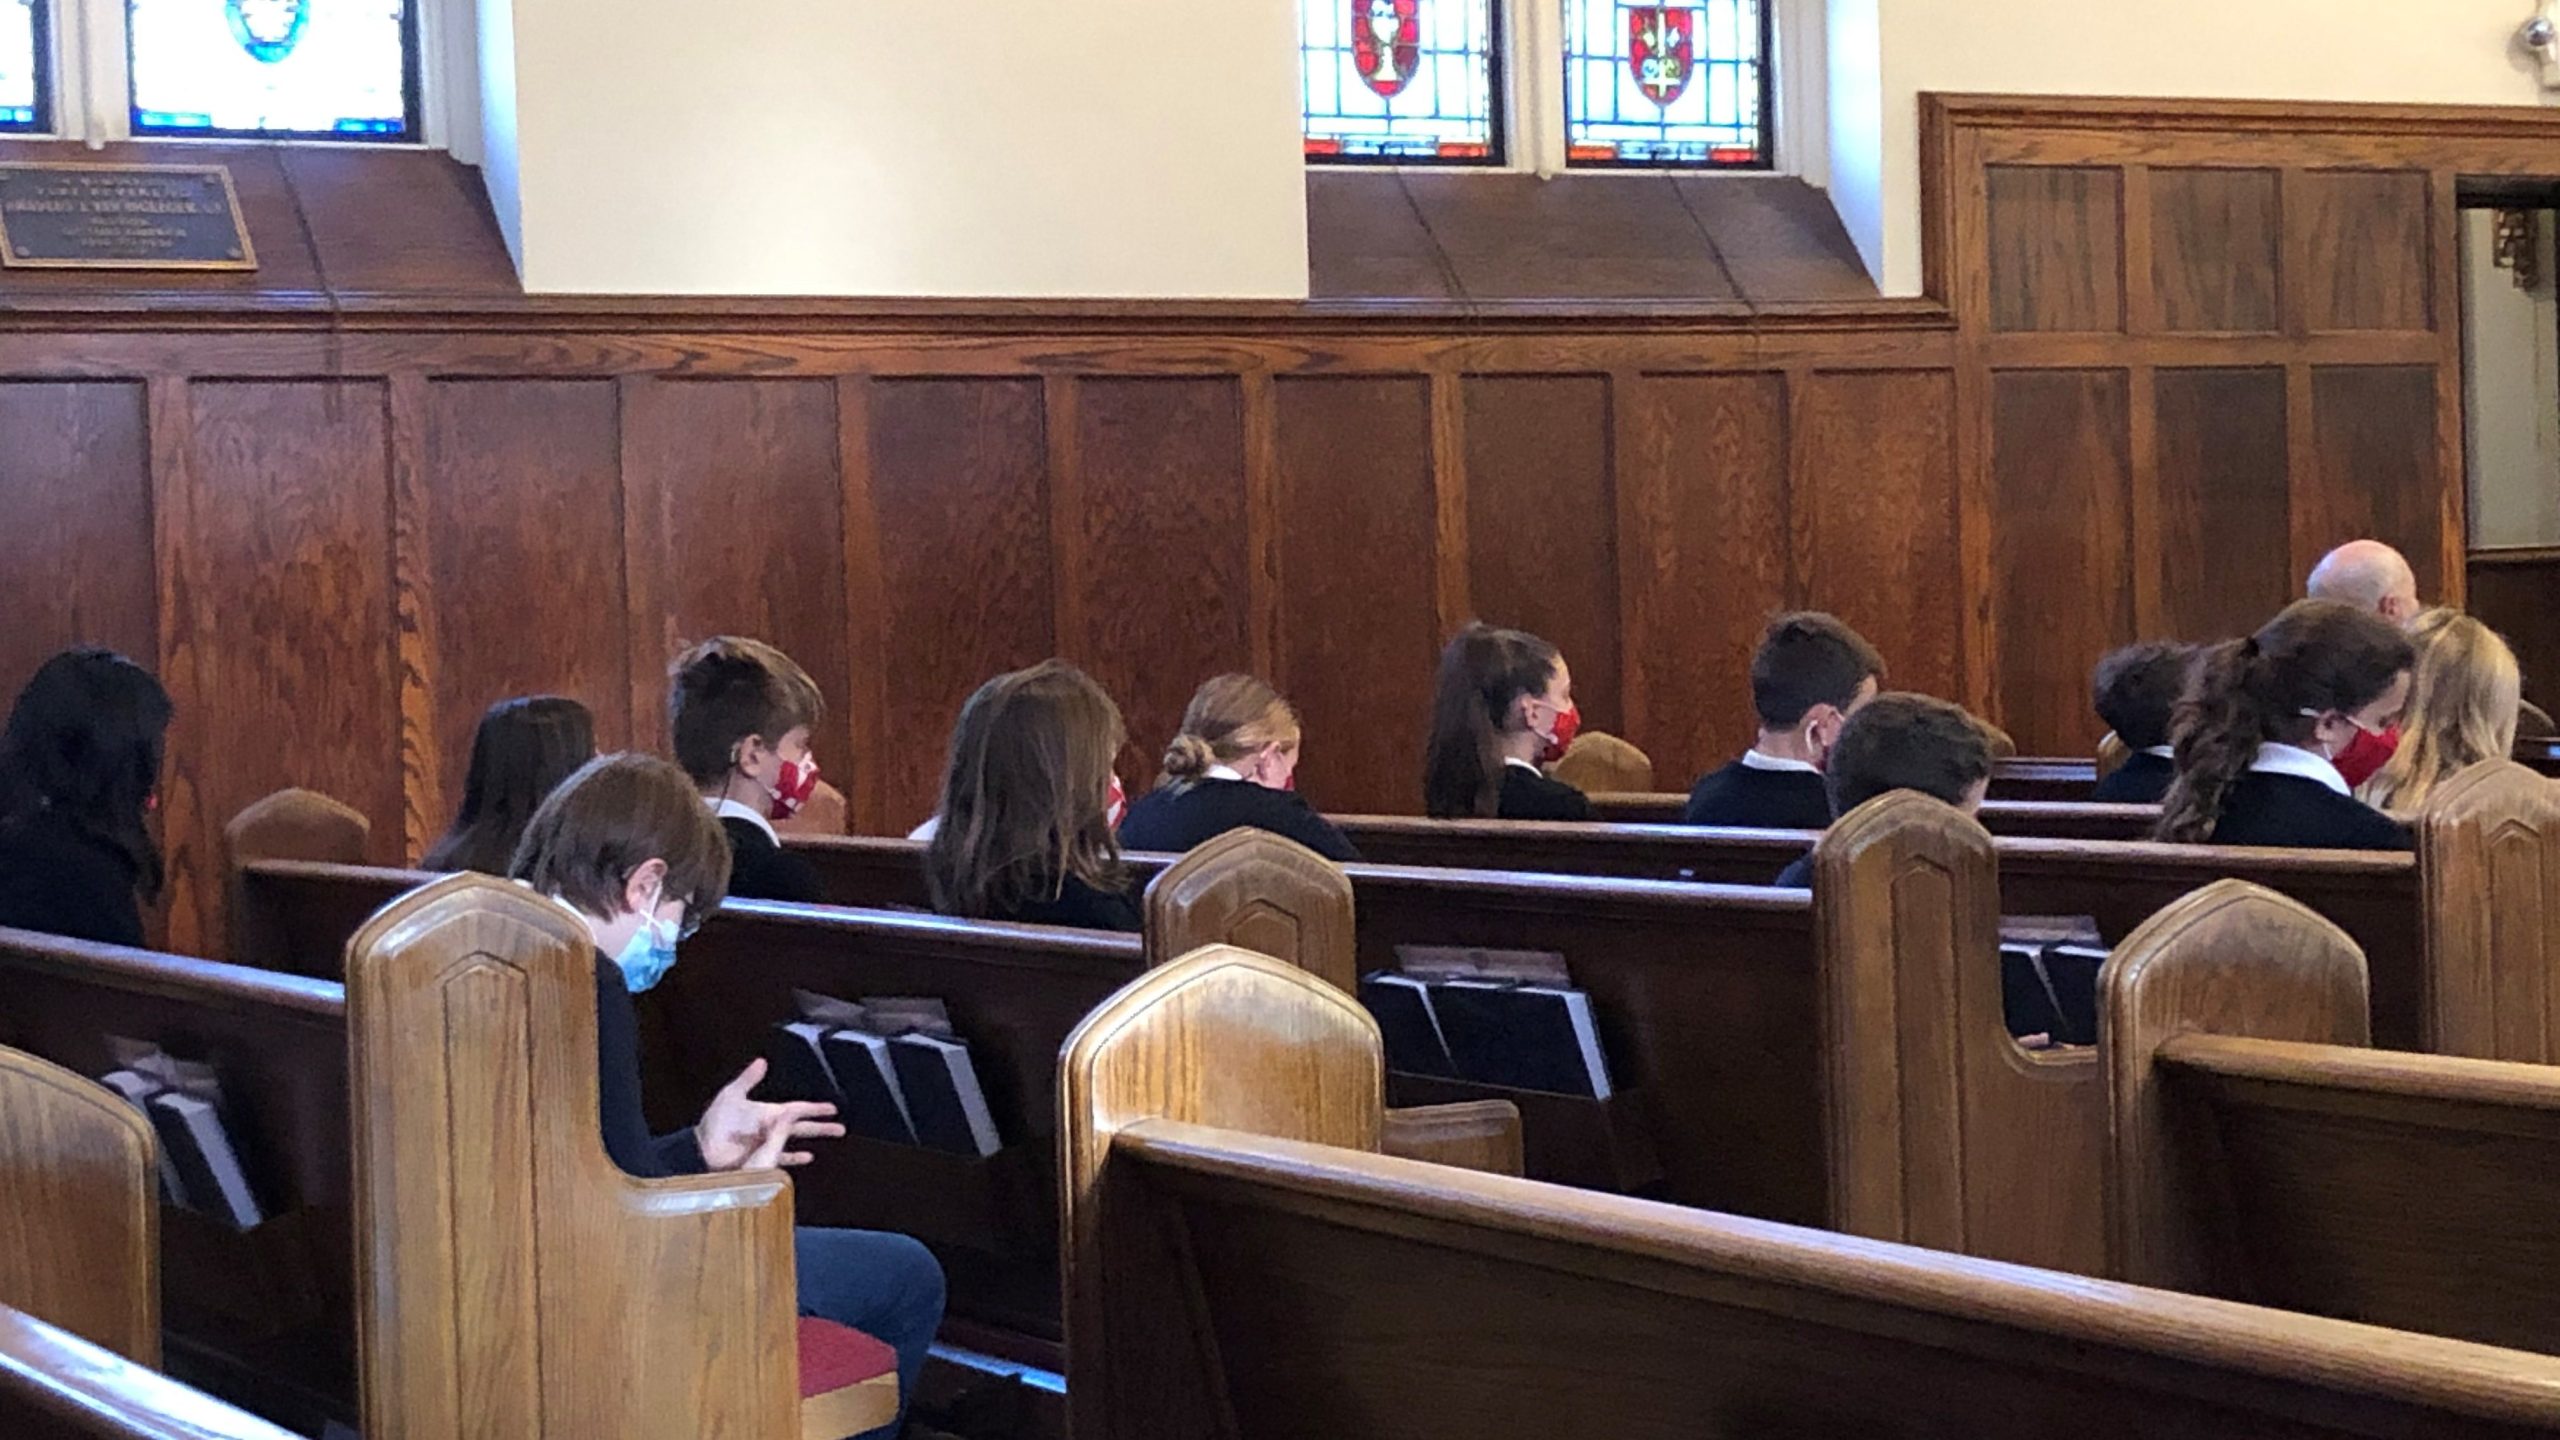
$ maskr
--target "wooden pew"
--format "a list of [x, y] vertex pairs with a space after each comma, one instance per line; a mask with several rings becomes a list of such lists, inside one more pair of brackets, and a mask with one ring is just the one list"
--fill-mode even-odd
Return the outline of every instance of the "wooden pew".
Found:
[[228, 940], [227, 959], [252, 956], [274, 949], [279, 938], [261, 931], [259, 912], [243, 906], [236, 885], [246, 865], [263, 860], [295, 860], [361, 865], [368, 860], [371, 824], [363, 814], [327, 795], [290, 787], [249, 804], [225, 824], [223, 834]]
[[159, 1374], [146, 1365], [19, 1310], [0, 1305], [0, 1432], [15, 1440], [300, 1440], [299, 1436]]
[[0, 1048], [0, 1217], [0, 1304], [150, 1369], [161, 1361], [156, 1144], [150, 1123], [134, 1106], [95, 1081], [23, 1051]]
[[86, 1076], [115, 1068], [106, 1037], [123, 1036], [212, 1064], [223, 1080], [235, 1138], [265, 1190], [271, 1218], [247, 1232], [177, 1207], [163, 1207], [157, 1221], [165, 1366], [176, 1377], [292, 1428], [313, 1432], [326, 1420], [353, 1421], [356, 1409], [346, 1030], [340, 986], [255, 969], [14, 931], [0, 931], [0, 1042]]
[[2058, 1434], [2207, 1437], [2560, 1435], [2560, 1364], [2540, 1357], [2153, 1291], [1364, 1155], [1375, 1114], [1360, 1105], [1380, 1061], [1368, 1017], [1298, 971], [1211, 954], [1150, 975], [1087, 1020], [1062, 1058], [1072, 1423], [1079, 1440], [1344, 1435], [1450, 1440], [1497, 1434], [1663, 1437], [1963, 1436], [2039, 1440]]
[[2237, 882], [2222, 882], [2165, 911], [2130, 942], [2105, 976], [2105, 1045], [2115, 1141], [2110, 1180], [2110, 1266], [2127, 1280], [2560, 1355], [2560, 1295], [2549, 1283], [2560, 1263], [2560, 1221], [2549, 1202], [2550, 1178], [2560, 1167], [2560, 1069], [2366, 1049], [2361, 957], [2345, 934], [2291, 901]]
[[2417, 823], [2423, 956], [2428, 1012], [2434, 1019], [2426, 1048], [2436, 1053], [2544, 1064], [2560, 1063], [2560, 781], [2513, 762], [2476, 766], [2443, 785], [2430, 799]]
[[[2005, 837], [2086, 840], [2142, 840], [2150, 838], [2160, 817], [2158, 805], [2099, 804], [2087, 801], [2028, 801], [1995, 799], [1985, 803], [1978, 818], [1992, 834]], [[1603, 823], [1682, 826], [1688, 798], [1682, 793], [1654, 793], [1594, 793], [1588, 798]], [[1367, 855], [1365, 834], [1381, 821], [1410, 817], [1347, 816], [1334, 818]], [[1398, 833], [1392, 825], [1384, 827], [1388, 835]], [[1371, 858], [1392, 859], [1392, 853]]]

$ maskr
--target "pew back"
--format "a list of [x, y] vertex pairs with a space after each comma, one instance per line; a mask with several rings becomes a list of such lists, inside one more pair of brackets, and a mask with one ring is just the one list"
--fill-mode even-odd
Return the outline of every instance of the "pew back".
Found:
[[0, 1302], [150, 1369], [160, 1363], [156, 1148], [152, 1128], [134, 1106], [93, 1080], [22, 1051], [0, 1048]]
[[[1987, 830], [2003, 837], [2100, 840], [2136, 840], [2150, 838], [2160, 817], [2157, 805], [2097, 804], [2084, 799], [2073, 801], [1992, 799], [1984, 804], [1978, 817]], [[1600, 792], [1588, 796], [1599, 821], [1617, 824], [1681, 825], [1686, 812], [1687, 796], [1674, 792]], [[1345, 830], [1358, 842], [1382, 817], [1347, 817]], [[1373, 858], [1392, 859], [1392, 851]]]
[[235, 1409], [122, 1356], [21, 1311], [0, 1307], [0, 1432], [16, 1440], [300, 1440], [291, 1432]]
[[2427, 1047], [2437, 1053], [2542, 1064], [2560, 1063], [2560, 783], [2513, 762], [2490, 762], [2457, 775], [2431, 796], [2417, 822], [2424, 964], [2428, 1011], [2436, 1019]]
[[1353, 888], [1336, 866], [1301, 845], [1268, 831], [1239, 827], [1198, 846], [1155, 876], [1145, 889], [1145, 945], [1149, 963], [1159, 965], [1209, 943], [1229, 943], [1294, 964], [1348, 992], [1357, 984]]

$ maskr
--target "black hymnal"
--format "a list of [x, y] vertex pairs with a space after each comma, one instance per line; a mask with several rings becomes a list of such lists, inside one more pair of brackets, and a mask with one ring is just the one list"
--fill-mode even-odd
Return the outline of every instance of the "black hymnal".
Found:
[[915, 1144], [917, 1137], [907, 1111], [891, 1049], [892, 1042], [881, 1036], [839, 1027], [826, 1035], [822, 1047], [843, 1103], [840, 1113], [849, 1133], [895, 1144]]
[[246, 1172], [217, 1109], [210, 1101], [176, 1091], [164, 1091], [151, 1097], [148, 1108], [165, 1149], [170, 1153], [196, 1208], [245, 1231], [261, 1222], [266, 1214], [250, 1188]]
[[1546, 986], [1514, 986], [1491, 982], [1456, 980], [1432, 986], [1433, 1007], [1458, 1075], [1477, 1083], [1606, 1099], [1612, 1091], [1589, 1000], [1585, 992]]
[[2087, 1046], [2097, 1044], [2097, 978], [2110, 953], [2103, 948], [2069, 943], [2049, 948], [2044, 955], [2047, 980], [2054, 997], [2060, 1021], [2052, 1036], [2058, 1044]]
[[766, 1050], [768, 1071], [763, 1088], [769, 1098], [782, 1101], [815, 1101], [842, 1105], [840, 1088], [822, 1048], [827, 1026], [811, 1021], [775, 1025]]
[[2007, 1030], [2015, 1038], [2042, 1034], [2059, 1042], [2060, 1016], [2042, 964], [2043, 947], [2030, 943], [2005, 943], [2000, 946], [2002, 989]]
[[[161, 1084], [134, 1071], [120, 1069], [103, 1076], [101, 1082], [124, 1098], [153, 1125], [156, 1136], [158, 1123], [150, 1107], [150, 1098], [164, 1088]], [[186, 1191], [169, 1146], [160, 1142], [155, 1145], [155, 1156], [163, 1199], [169, 1203], [192, 1209], [195, 1203]]]
[[966, 1046], [956, 1041], [918, 1034], [898, 1036], [889, 1043], [909, 1117], [920, 1145], [953, 1153], [980, 1157], [993, 1156], [1001, 1144]]
[[1380, 1028], [1388, 1068], [1406, 1073], [1441, 1078], [1455, 1078], [1457, 1073], [1434, 1011], [1429, 985], [1417, 978], [1392, 972], [1378, 972], [1362, 978], [1358, 995]]

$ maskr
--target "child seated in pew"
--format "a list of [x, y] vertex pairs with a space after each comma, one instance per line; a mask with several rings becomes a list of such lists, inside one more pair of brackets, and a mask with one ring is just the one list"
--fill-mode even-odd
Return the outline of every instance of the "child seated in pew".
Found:
[[2417, 653], [2400, 742], [2389, 762], [2357, 792], [2367, 803], [2402, 818], [2414, 816], [2437, 786], [2474, 764], [2508, 758], [2515, 750], [2521, 703], [2521, 673], [2516, 657], [2503, 638], [2477, 619], [2447, 608], [2424, 612], [2408, 629]]
[[736, 858], [729, 892], [746, 899], [818, 903], [824, 898], [817, 874], [805, 859], [781, 849], [775, 823], [796, 813], [817, 789], [819, 769], [810, 749], [810, 732], [823, 716], [823, 697], [808, 673], [775, 647], [753, 639], [725, 636], [701, 642], [678, 658], [670, 672], [669, 715], [676, 760], [692, 778], [728, 836]]
[[2221, 643], [2205, 651], [2176, 710], [2173, 745], [2178, 774], [2166, 798], [2157, 836], [2175, 842], [2279, 847], [2410, 850], [2414, 842], [2406, 828], [2353, 797], [2340, 762], [2391, 728], [2408, 699], [2415, 651], [2401, 627], [2372, 613], [2329, 601], [2307, 600], [2293, 603], [2249, 638]]
[[[652, 1138], [644, 1121], [634, 994], [654, 987], [676, 961], [678, 943], [718, 909], [729, 877], [730, 844], [686, 773], [654, 757], [619, 753], [594, 760], [561, 785], [531, 819], [511, 867], [513, 877], [564, 904], [584, 920], [596, 946], [600, 1120], [605, 1148], [622, 1170], [639, 1178], [797, 1166], [812, 1158], [798, 1144], [845, 1133], [829, 1103], [761, 1103], [750, 1096], [767, 1069], [761, 1057], [747, 1064], [690, 1129]], [[945, 1282], [938, 1262], [919, 1242], [897, 1234], [802, 1226], [794, 1234], [799, 1311], [860, 1330], [897, 1351], [901, 1407], [910, 1401], [943, 1312]], [[873, 1436], [895, 1435], [896, 1422]]]
[[157, 805], [157, 783], [173, 705], [152, 674], [123, 656], [96, 647], [59, 653], [39, 668], [21, 692], [0, 735], [0, 925], [90, 941], [139, 947], [146, 943], [139, 898], [156, 898], [164, 882], [163, 860], [146, 818]]
[[2130, 756], [2098, 782], [2090, 797], [2096, 803], [2159, 804], [2176, 774], [2170, 740], [2171, 717], [2196, 651], [2193, 646], [2171, 643], [2151, 643], [2123, 647], [2102, 658], [2093, 676], [2093, 707]]
[[[1843, 725], [1830, 752], [1825, 779], [1834, 816], [1844, 815], [1879, 795], [1904, 788], [1929, 795], [1970, 815], [1978, 813], [1988, 793], [1995, 761], [1990, 729], [1958, 705], [1917, 694], [1889, 693], [1874, 697]], [[1810, 888], [1815, 867], [1810, 852], [1787, 867], [1775, 883], [1787, 888]]]
[[1548, 776], [1542, 767], [1561, 759], [1579, 731], [1581, 716], [1572, 696], [1570, 670], [1555, 646], [1533, 635], [1472, 622], [1446, 645], [1439, 665], [1423, 781], [1426, 813], [1433, 818], [1588, 821], [1597, 818], [1585, 794]]
[[450, 829], [424, 854], [420, 868], [437, 871], [474, 871], [503, 877], [534, 810], [563, 781], [596, 754], [592, 714], [580, 702], [560, 696], [533, 696], [500, 701], [485, 712], [475, 732], [461, 805]]
[[1700, 779], [1690, 794], [1683, 823], [1702, 826], [1819, 830], [1829, 825], [1832, 811], [1822, 772], [1846, 720], [1877, 694], [1886, 666], [1877, 651], [1851, 628], [1828, 613], [1805, 612], [1778, 616], [1765, 630], [1750, 667], [1753, 701], [1760, 728], [1755, 745], [1741, 757]]
[[1181, 853], [1236, 828], [1256, 828], [1276, 833], [1336, 862], [1356, 861], [1360, 855], [1348, 839], [1294, 792], [1302, 732], [1297, 713], [1271, 686], [1247, 674], [1218, 675], [1201, 686], [1186, 709], [1179, 732], [1167, 746], [1158, 787], [1132, 805], [1120, 831], [1121, 844], [1132, 850]]
[[954, 916], [1137, 932], [1143, 922], [1117, 834], [1122, 789], [1114, 764], [1126, 737], [1119, 709], [1094, 681], [1073, 666], [1055, 659], [989, 680], [968, 700], [954, 728], [940, 807], [924, 860], [933, 909]]

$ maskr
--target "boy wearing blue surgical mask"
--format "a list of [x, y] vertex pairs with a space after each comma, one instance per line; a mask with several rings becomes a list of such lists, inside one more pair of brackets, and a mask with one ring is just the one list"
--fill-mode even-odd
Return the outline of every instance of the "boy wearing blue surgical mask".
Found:
[[[554, 791], [530, 821], [511, 866], [512, 876], [569, 907], [584, 920], [597, 948], [599, 1095], [604, 1148], [619, 1167], [638, 1178], [803, 1165], [812, 1157], [797, 1142], [844, 1135], [829, 1103], [764, 1103], [750, 1098], [767, 1065], [757, 1058], [717, 1094], [695, 1127], [654, 1138], [648, 1132], [641, 1098], [635, 994], [653, 988], [675, 962], [679, 942], [722, 904], [732, 869], [729, 839], [683, 770], [652, 757], [620, 753], [593, 760]], [[802, 1227], [794, 1232], [800, 1310], [866, 1332], [897, 1351], [902, 1398], [911, 1396], [941, 1317], [945, 1287], [939, 1264], [925, 1248], [903, 1235]]]

